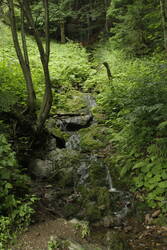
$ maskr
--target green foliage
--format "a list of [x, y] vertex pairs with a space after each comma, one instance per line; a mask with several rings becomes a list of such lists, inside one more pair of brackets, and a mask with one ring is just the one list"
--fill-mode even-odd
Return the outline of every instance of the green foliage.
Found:
[[[166, 189], [167, 177], [166, 172], [167, 160], [166, 162], [167, 142], [166, 124], [167, 116], [167, 94], [166, 81], [167, 65], [163, 58], [156, 56], [151, 58], [135, 59], [125, 59], [121, 54], [117, 54], [117, 63], [116, 67], [111, 61], [111, 68], [114, 71], [112, 84], [115, 88], [109, 86], [101, 93], [98, 96], [98, 104], [102, 107], [102, 111], [106, 113], [108, 117], [105, 123], [112, 128], [110, 138], [112, 142], [114, 154], [110, 158], [110, 162], [113, 168], [117, 169], [121, 176], [123, 181], [129, 183], [129, 176], [131, 176], [131, 186], [133, 190], [138, 190], [142, 191], [147, 202], [150, 207], [160, 207], [164, 213], [167, 211], [166, 202], [167, 196]], [[97, 49], [97, 53], [102, 51]], [[99, 59], [101, 54], [98, 53]]]
[[[51, 0], [49, 4], [50, 20], [50, 33], [53, 38], [60, 40], [60, 24], [64, 22], [65, 28], [65, 35], [67, 40], [70, 39], [77, 41], [91, 41], [91, 35], [97, 34], [104, 26], [106, 19], [106, 13], [107, 7], [110, 1], [108, 0], [104, 2], [100, 0], [84, 1], [77, 2], [73, 0], [59, 0], [57, 1]], [[43, 8], [42, 1], [35, 1], [33, 5], [32, 4], [33, 10], [33, 16], [35, 21], [36, 27], [40, 32], [40, 33], [44, 33], [44, 13]]]
[[64, 45], [54, 44], [51, 45], [51, 56], [50, 69], [52, 73], [52, 79], [58, 80], [59, 81], [59, 85], [64, 87], [64, 88], [69, 86], [70, 88], [69, 84], [75, 87], [80, 87], [81, 82], [85, 81], [89, 75], [90, 69], [90, 64], [88, 61], [88, 57], [85, 49], [78, 44], [76, 43], [72, 43], [72, 42]]
[[63, 240], [56, 237], [51, 236], [49, 241], [48, 242], [48, 250], [52, 250], [61, 249], [59, 250], [67, 249], [69, 245], [69, 242], [67, 240]]
[[[50, 64], [49, 64], [51, 79], [53, 87], [53, 94], [54, 98], [52, 111], [55, 112], [59, 106], [62, 107], [66, 102], [66, 92], [72, 89], [81, 89], [83, 86], [83, 82], [87, 80], [92, 73], [91, 65], [88, 61], [88, 56], [85, 49], [76, 43], [70, 42], [69, 43], [62, 45], [54, 43], [51, 43], [51, 47]], [[14, 49], [11, 38], [10, 31], [4, 24], [0, 23], [0, 31], [5, 34], [4, 41], [3, 38], [0, 42], [1, 47], [0, 48], [0, 96], [2, 96], [0, 103], [0, 110], [9, 110], [15, 103], [24, 104], [26, 103], [26, 89], [24, 80], [21, 69], [18, 62]], [[39, 105], [43, 97], [44, 85], [44, 77], [42, 71], [42, 67], [39, 61], [39, 54], [35, 43], [31, 37], [27, 37], [27, 41], [28, 49], [30, 57], [30, 63], [32, 70], [32, 75], [36, 93], [37, 97], [37, 105]]]
[[0, 137], [0, 180], [1, 178], [0, 187], [0, 226], [0, 241], [2, 245], [5, 244], [14, 237], [13, 230], [20, 230], [28, 226], [30, 222], [31, 216], [34, 212], [31, 206], [36, 199], [35, 197], [26, 195], [28, 188], [29, 178], [21, 172], [18, 166], [15, 158], [15, 154], [12, 152], [11, 148], [3, 134], [1, 134]]
[[91, 151], [96, 150], [105, 147], [105, 145], [108, 143], [104, 140], [106, 139], [107, 132], [105, 128], [96, 125], [92, 125], [91, 127], [85, 129], [81, 129], [79, 133], [81, 138], [81, 147], [82, 151], [88, 151], [93, 152]]
[[108, 9], [108, 16], [112, 19], [114, 28], [113, 26], [111, 30], [114, 36], [111, 39], [115, 47], [124, 48], [128, 52], [136, 55], [140, 55], [147, 54], [151, 51], [151, 52], [156, 49], [162, 49], [163, 45], [163, 36], [161, 20], [161, 13], [159, 3], [159, 1], [140, 1], [134, 0], [130, 1], [114, 0], [116, 1], [111, 1], [111, 5]]
[[83, 239], [90, 235], [90, 231], [89, 222], [87, 221], [79, 221], [79, 222], [75, 224], [76, 231], [78, 231], [79, 230], [81, 234], [81, 236]]
[[[75, 12], [70, 8], [72, 5], [74, 1], [72, 0], [60, 0], [55, 3], [54, 1], [50, 1], [49, 6], [49, 10], [50, 16], [49, 14], [50, 24], [50, 34], [55, 36], [57, 30], [58, 30], [60, 22], [63, 21], [65, 22], [67, 18], [72, 17], [70, 16], [75, 16]], [[40, 32], [44, 33], [44, 12], [43, 5], [42, 1], [37, 2], [39, 3], [34, 3], [32, 7], [33, 16], [35, 21], [36, 27]]]
[[9, 111], [12, 107], [12, 106], [18, 102], [21, 104], [25, 104], [26, 98], [26, 92], [22, 74], [19, 66], [16, 60], [12, 59], [10, 60], [4, 59], [4, 60], [0, 62], [0, 107], [0, 111]]

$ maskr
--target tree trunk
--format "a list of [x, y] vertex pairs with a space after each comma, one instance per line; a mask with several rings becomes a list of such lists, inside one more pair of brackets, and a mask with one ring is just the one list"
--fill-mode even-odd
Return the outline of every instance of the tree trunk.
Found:
[[43, 126], [47, 118], [51, 108], [52, 102], [52, 94], [50, 77], [48, 64], [49, 64], [50, 47], [49, 30], [49, 15], [48, 0], [43, 0], [44, 7], [45, 11], [45, 35], [46, 47], [46, 51], [45, 51], [39, 34], [35, 27], [35, 24], [32, 15], [29, 3], [27, 0], [23, 0], [23, 6], [26, 18], [33, 31], [34, 35], [38, 48], [43, 69], [45, 80], [45, 91], [38, 118], [37, 125], [37, 133], [39, 133]]
[[103, 64], [105, 67], [107, 72], [108, 80], [111, 81], [112, 79], [112, 74], [108, 63], [107, 62], [103, 62]]
[[[32, 101], [34, 101], [35, 103], [36, 97], [33, 85], [32, 77], [30, 67], [29, 61], [29, 57], [27, 47], [25, 31], [24, 18], [24, 11], [22, 7], [21, 9], [21, 29], [22, 45], [23, 51], [25, 64], [26, 70], [26, 76], [28, 88], [28, 92], [29, 92], [32, 99]], [[34, 102], [33, 109], [32, 111], [35, 111], [35, 104]]]
[[165, 0], [160, 0], [161, 11], [162, 19], [163, 30], [164, 36], [164, 45], [166, 52], [167, 50], [167, 1]]
[[[26, 60], [24, 57], [27, 54], [28, 57], [28, 55], [25, 40], [24, 33], [23, 29], [22, 32], [23, 46], [24, 56], [23, 55], [20, 45], [17, 32], [16, 22], [15, 18], [14, 5], [13, 0], [8, 0], [10, 18], [10, 22], [12, 34], [13, 41], [17, 56], [20, 63], [26, 84], [28, 96], [28, 108], [30, 112], [34, 113], [35, 109], [35, 92], [33, 86], [32, 80], [31, 73], [29, 69], [29, 64], [26, 64]], [[24, 50], [25, 48], [25, 52]]]
[[61, 39], [61, 43], [64, 44], [65, 42], [65, 25], [64, 21], [60, 21], [60, 27]]
[[108, 21], [107, 12], [108, 4], [107, 0], [104, 0], [105, 12], [105, 30], [108, 34], [109, 30], [108, 25]]

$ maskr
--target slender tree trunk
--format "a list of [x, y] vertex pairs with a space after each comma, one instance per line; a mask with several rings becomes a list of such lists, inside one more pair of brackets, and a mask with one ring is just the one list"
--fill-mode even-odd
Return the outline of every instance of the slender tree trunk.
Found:
[[60, 21], [60, 27], [61, 39], [61, 43], [64, 44], [65, 42], [65, 25], [64, 21]]
[[52, 102], [52, 94], [50, 77], [48, 64], [49, 64], [50, 45], [49, 32], [49, 15], [48, 0], [43, 0], [44, 7], [45, 11], [45, 35], [46, 47], [46, 51], [45, 51], [39, 34], [37, 30], [36, 29], [34, 21], [32, 15], [29, 3], [27, 0], [23, 0], [23, 6], [26, 18], [33, 31], [34, 35], [38, 48], [43, 69], [45, 80], [45, 91], [38, 118], [37, 127], [37, 132], [40, 132], [47, 118], [51, 108]]
[[[28, 87], [28, 92], [29, 92], [32, 99], [32, 101], [34, 101], [35, 102], [36, 98], [36, 97], [33, 85], [32, 77], [30, 67], [29, 61], [29, 57], [27, 47], [25, 31], [24, 18], [25, 18], [24, 15], [24, 11], [22, 7], [21, 10], [21, 31], [22, 43], [24, 58], [26, 70], [26, 74], [27, 84], [29, 88]], [[34, 102], [33, 109], [34, 112], [35, 110], [35, 104]]]
[[161, 11], [162, 19], [163, 30], [164, 36], [164, 45], [166, 52], [167, 50], [167, 0], [160, 0]]
[[112, 74], [108, 63], [107, 62], [103, 62], [103, 64], [105, 67], [107, 72], [108, 80], [111, 81], [113, 77], [112, 78]]
[[[28, 96], [28, 107], [31, 113], [35, 111], [35, 94], [32, 81], [30, 70], [28, 70], [29, 65], [26, 65], [26, 61], [23, 55], [20, 45], [17, 32], [16, 22], [15, 18], [14, 5], [13, 0], [7, 0], [8, 6], [9, 6], [10, 22], [12, 34], [13, 41], [18, 59], [20, 63], [22, 70], [26, 83], [27, 90]], [[24, 41], [23, 50], [27, 47], [26, 46], [25, 41]], [[25, 52], [24, 50], [24, 56], [27, 52], [27, 48]], [[23, 36], [23, 41], [24, 39], [24, 37]]]
[[108, 21], [107, 12], [108, 4], [107, 0], [104, 0], [105, 10], [105, 29], [107, 33], [109, 30], [108, 25]]

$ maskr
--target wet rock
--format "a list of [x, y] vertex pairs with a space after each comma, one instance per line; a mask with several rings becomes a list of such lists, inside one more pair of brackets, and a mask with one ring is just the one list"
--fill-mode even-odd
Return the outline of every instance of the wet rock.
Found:
[[152, 213], [152, 218], [156, 218], [160, 215], [161, 211], [162, 210], [157, 210]]
[[48, 151], [50, 151], [55, 150], [55, 149], [57, 146], [57, 142], [56, 138], [52, 137], [54, 138], [50, 138], [52, 139], [48, 140], [47, 147]]
[[152, 224], [153, 220], [152, 216], [150, 214], [146, 214], [145, 217], [145, 224]]
[[38, 178], [46, 178], [50, 177], [51, 174], [53, 170], [54, 166], [53, 167], [53, 162], [50, 160], [45, 159], [45, 160], [38, 159], [34, 159], [30, 162], [29, 167], [29, 168], [32, 174], [36, 176]]
[[87, 114], [85, 113], [90, 113], [91, 109], [95, 107], [96, 106], [96, 102], [94, 98], [88, 93], [84, 93], [79, 91], [73, 90], [72, 90], [67, 93], [66, 94], [65, 99], [66, 97], [66, 100], [62, 108], [58, 110], [58, 113], [69, 113], [67, 112], [76, 113], [82, 113], [80, 112]]
[[125, 226], [124, 229], [125, 232], [127, 233], [133, 230], [133, 227], [129, 225], [130, 226]]
[[94, 108], [97, 104], [96, 105], [96, 101], [92, 95], [88, 94], [84, 94], [84, 96], [83, 97], [86, 103], [88, 108], [90, 109]]
[[110, 136], [110, 130], [102, 126], [96, 124], [94, 124], [89, 127], [90, 128], [85, 128], [78, 131], [80, 132], [78, 132], [80, 136], [81, 142], [80, 144], [82, 152], [83, 151], [88, 151], [92, 152], [93, 150], [98, 151], [96, 150], [104, 149], [108, 144], [108, 136]]
[[87, 244], [89, 243], [85, 244], [81, 244], [75, 241], [68, 241], [68, 245], [69, 243], [68, 248], [70, 250], [91, 250], [95, 249], [98, 250], [102, 250], [102, 248], [101, 248], [96, 245], [92, 244]]
[[71, 135], [69, 139], [68, 140], [65, 145], [67, 150], [80, 150], [80, 138], [79, 134], [75, 133], [76, 134]]
[[[85, 114], [73, 116], [68, 116], [70, 117], [62, 115], [61, 116], [61, 123], [62, 123], [65, 130], [69, 131], [73, 131], [78, 130], [82, 128], [88, 127], [90, 124], [93, 118], [92, 114], [88, 113], [90, 114]], [[60, 123], [58, 119], [57, 118], [57, 122]]]
[[81, 161], [79, 168], [77, 170], [77, 174], [80, 176], [78, 184], [81, 185], [85, 183], [89, 176], [88, 171], [88, 166], [86, 162], [87, 161]]
[[68, 222], [74, 225], [81, 223], [80, 222], [78, 219], [74, 218], [72, 219]]
[[69, 240], [69, 244], [68, 249], [71, 250], [84, 250], [84, 249], [81, 244], [78, 243], [73, 241], [74, 242], [70, 241]]
[[113, 226], [114, 224], [114, 218], [111, 216], [105, 216], [103, 219], [103, 225], [105, 228], [109, 228]]
[[53, 137], [58, 138], [65, 141], [69, 139], [68, 138], [71, 136], [69, 134], [64, 131], [61, 131], [64, 130], [64, 128], [61, 130], [61, 124], [59, 124], [57, 120], [55, 118], [51, 117], [52, 118], [49, 118], [46, 122], [45, 126], [50, 135], [55, 136]]

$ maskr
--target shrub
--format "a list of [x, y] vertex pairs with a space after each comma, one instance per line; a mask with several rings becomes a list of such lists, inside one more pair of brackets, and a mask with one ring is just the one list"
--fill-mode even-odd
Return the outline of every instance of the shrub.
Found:
[[35, 210], [32, 209], [32, 205], [36, 199], [34, 196], [28, 195], [28, 188], [29, 178], [24, 174], [23, 174], [16, 161], [14, 152], [12, 152], [11, 148], [3, 134], [1, 134], [0, 137], [0, 180], [1, 178], [0, 187], [0, 241], [3, 247], [6, 243], [13, 238], [13, 234], [14, 230], [20, 230], [29, 225], [31, 216]]
[[110, 126], [112, 130], [111, 139], [115, 152], [110, 159], [111, 164], [119, 171], [125, 182], [127, 182], [126, 176], [131, 176], [131, 184], [132, 190], [141, 191], [149, 206], [154, 207], [161, 207], [163, 212], [167, 211], [166, 201], [167, 197], [166, 189], [167, 177], [165, 170], [167, 165], [166, 157], [167, 145], [166, 120], [167, 122], [167, 90], [166, 83], [167, 79], [166, 75], [167, 69], [167, 64], [162, 58], [155, 56], [151, 58], [135, 59], [125, 59], [123, 56], [120, 62], [120, 55], [117, 61], [119, 65], [113, 68], [115, 72], [112, 84], [114, 86], [108, 86], [98, 97], [98, 103], [102, 106], [103, 110], [107, 115], [107, 120], [103, 121]]

